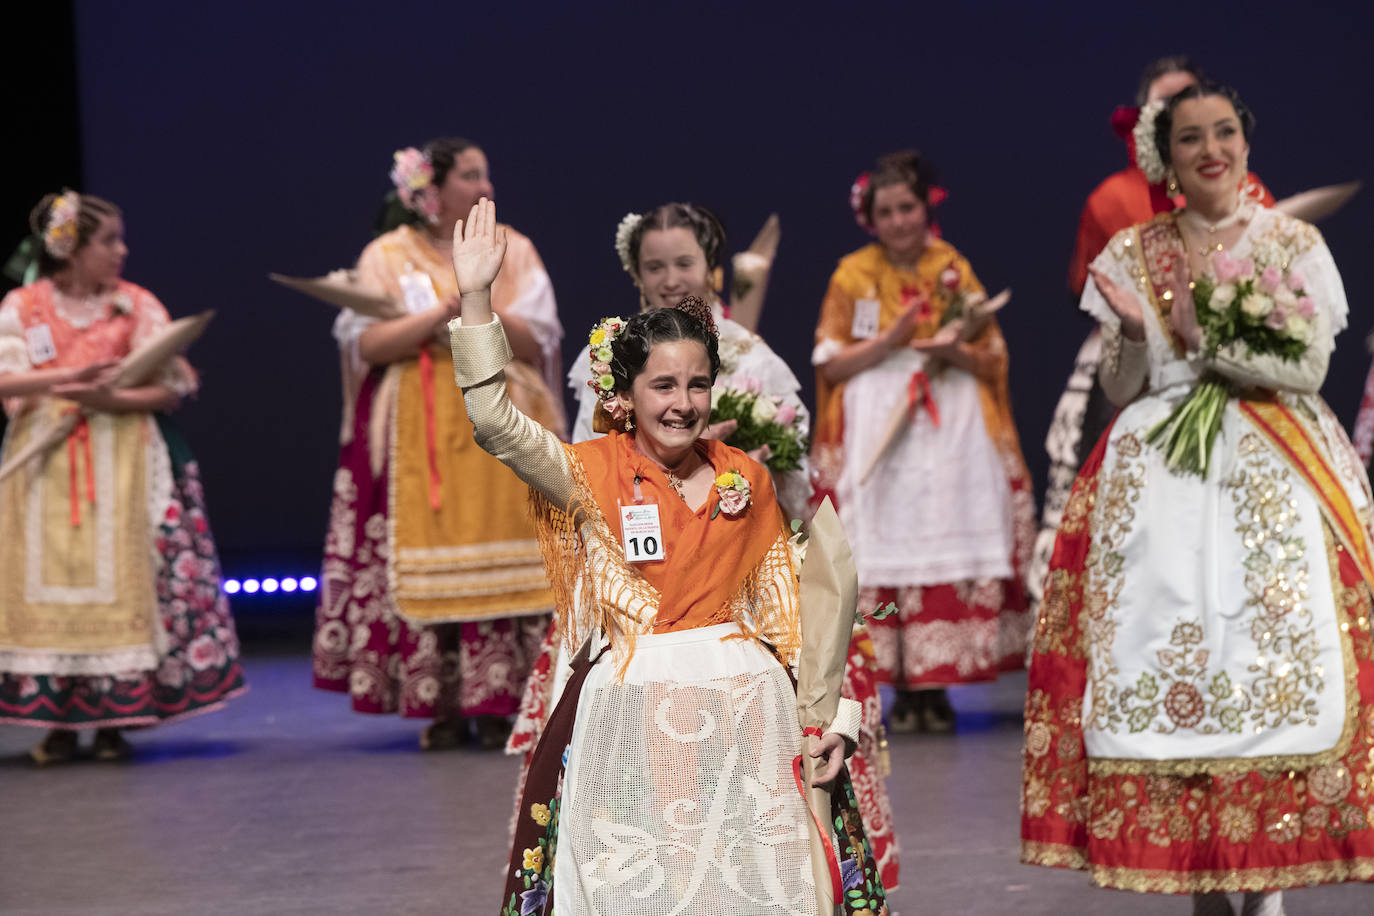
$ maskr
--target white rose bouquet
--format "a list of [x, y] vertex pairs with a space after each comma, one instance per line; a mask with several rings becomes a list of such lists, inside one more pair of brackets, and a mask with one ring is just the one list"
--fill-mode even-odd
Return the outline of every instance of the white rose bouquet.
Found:
[[736, 430], [725, 439], [726, 443], [747, 452], [766, 445], [770, 456], [763, 462], [771, 472], [783, 472], [799, 469], [808, 444], [796, 406], [762, 393], [759, 379], [737, 375], [720, 377], [712, 391], [711, 424], [734, 420], [738, 423]]
[[[1281, 251], [1239, 259], [1219, 250], [1212, 259], [1213, 273], [1201, 276], [1194, 284], [1193, 296], [1198, 322], [1203, 331], [1203, 354], [1213, 358], [1223, 348], [1240, 342], [1253, 355], [1275, 355], [1286, 361], [1299, 361], [1309, 345], [1313, 334], [1316, 305], [1306, 292], [1302, 275], [1283, 266], [1292, 259]], [[1163, 447], [1169, 468], [1205, 476], [1209, 466], [1212, 447], [1221, 426], [1222, 414], [1230, 390], [1226, 380], [1212, 376], [1203, 379], [1182, 403], [1148, 433], [1147, 442]]]

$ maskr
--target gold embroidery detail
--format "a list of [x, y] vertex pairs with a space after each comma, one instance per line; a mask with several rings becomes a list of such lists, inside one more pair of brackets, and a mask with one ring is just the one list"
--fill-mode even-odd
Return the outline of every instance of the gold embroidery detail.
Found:
[[[1339, 627], [1344, 676], [1345, 704], [1341, 736], [1332, 748], [1312, 754], [1291, 754], [1260, 756], [1149, 760], [1113, 758], [1094, 758], [1088, 761], [1089, 772], [1094, 776], [1123, 775], [1188, 775], [1201, 774], [1221, 775], [1251, 772], [1276, 772], [1286, 770], [1301, 770], [1335, 763], [1349, 753], [1360, 719], [1360, 703], [1355, 649], [1347, 619]], [[1343, 599], [1348, 590], [1340, 580], [1336, 540], [1329, 524], [1323, 517], [1322, 527], [1338, 617], [1356, 617], [1346, 600], [1352, 600], [1369, 612], [1369, 590], [1363, 583], [1356, 590], [1354, 599]], [[1251, 670], [1261, 674], [1252, 684], [1250, 695], [1260, 697], [1261, 684], [1270, 683], [1269, 665], [1262, 673], [1252, 664]], [[1262, 715], [1276, 707], [1280, 701], [1266, 698], [1254, 715]]]

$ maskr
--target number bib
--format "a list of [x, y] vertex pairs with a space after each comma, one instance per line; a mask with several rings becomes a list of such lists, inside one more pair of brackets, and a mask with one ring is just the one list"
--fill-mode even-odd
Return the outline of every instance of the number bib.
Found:
[[875, 299], [860, 299], [855, 302], [853, 319], [851, 329], [851, 336], [857, 339], [872, 339], [878, 335], [880, 327], [881, 302]]
[[438, 298], [431, 279], [427, 274], [414, 270], [413, 265], [407, 264], [407, 271], [398, 278], [402, 291], [407, 312], [414, 313], [425, 311], [438, 303]]
[[647, 562], [664, 560], [665, 556], [658, 504], [633, 504], [619, 506], [624, 552], [628, 562]]
[[29, 357], [32, 365], [37, 366], [56, 358], [57, 353], [50, 327], [46, 324], [39, 324], [27, 329], [25, 333]]

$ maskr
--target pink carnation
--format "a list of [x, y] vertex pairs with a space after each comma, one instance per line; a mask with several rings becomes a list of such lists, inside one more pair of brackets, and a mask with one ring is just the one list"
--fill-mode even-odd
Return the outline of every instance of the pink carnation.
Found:
[[745, 375], [736, 375], [733, 379], [733, 387], [740, 391], [757, 394], [762, 392], [762, 383], [758, 378]]
[[1240, 276], [1244, 278], [1250, 278], [1255, 276], [1256, 269], [1255, 264], [1252, 258], [1243, 258], [1238, 261], [1240, 269]]
[[1272, 294], [1279, 289], [1282, 282], [1282, 275], [1280, 270], [1273, 266], [1268, 266], [1261, 272], [1258, 283], [1260, 289], [1265, 293]]
[[1309, 296], [1301, 296], [1297, 302], [1297, 313], [1305, 319], [1310, 319], [1314, 317], [1316, 313], [1316, 307], [1314, 302]]
[[774, 420], [781, 425], [788, 426], [796, 419], [797, 411], [795, 407], [789, 404], [783, 404], [779, 408]]
[[1266, 317], [1264, 322], [1267, 327], [1276, 331], [1282, 330], [1286, 325], [1288, 316], [1286, 311], [1283, 306], [1275, 304], [1275, 306]]
[[1297, 292], [1305, 289], [1305, 278], [1297, 271], [1291, 271], [1288, 276], [1287, 280], [1287, 284], [1290, 290]]

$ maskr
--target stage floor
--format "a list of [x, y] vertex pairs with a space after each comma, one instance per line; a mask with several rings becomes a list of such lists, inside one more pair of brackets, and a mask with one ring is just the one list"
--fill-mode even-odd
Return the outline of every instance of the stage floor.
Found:
[[[0, 912], [8, 914], [98, 913], [113, 916], [179, 914], [495, 914], [498, 910], [517, 763], [513, 758], [470, 750], [421, 754], [416, 746], [420, 722], [351, 714], [344, 696], [311, 689], [308, 658], [257, 655], [247, 663], [250, 692], [224, 710], [153, 731], [129, 734], [137, 753], [130, 764], [77, 763], [39, 771], [22, 754], [40, 736], [37, 730], [0, 727]], [[953, 692], [961, 727], [957, 736], [904, 736], [892, 740], [893, 775], [889, 782], [902, 846], [902, 886], [890, 899], [894, 915], [933, 916], [940, 914], [1188, 914], [1188, 900], [1094, 889], [1083, 874], [1021, 866], [1016, 859], [1023, 675]], [[1374, 885], [1346, 885], [1289, 892], [1285, 905], [1290, 916], [1374, 913]]]

